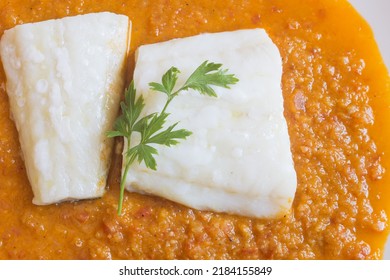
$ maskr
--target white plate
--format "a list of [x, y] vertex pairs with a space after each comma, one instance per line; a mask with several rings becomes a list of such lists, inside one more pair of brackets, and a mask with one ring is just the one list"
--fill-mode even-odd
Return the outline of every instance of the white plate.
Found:
[[390, 36], [388, 36], [390, 32], [390, 19], [389, 15], [390, 7], [390, 1], [386, 0], [373, 0], [369, 1], [365, 0], [348, 0], [359, 12], [368, 22], [371, 26], [374, 32], [376, 39], [385, 62], [389, 71], [390, 69]]
[[[373, 30], [380, 50], [383, 58], [387, 66], [387, 68], [390, 72], [390, 36], [388, 36], [390, 33], [390, 18], [389, 14], [390, 8], [390, 0], [349, 0], [350, 2], [368, 22]], [[384, 259], [390, 259], [390, 240], [388, 240], [385, 250]]]

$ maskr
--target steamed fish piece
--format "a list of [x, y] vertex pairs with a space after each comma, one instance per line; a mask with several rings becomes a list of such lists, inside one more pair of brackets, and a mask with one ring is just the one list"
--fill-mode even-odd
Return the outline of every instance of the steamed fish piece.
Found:
[[9, 98], [12, 115], [16, 125], [29, 180], [34, 194], [33, 203], [39, 205], [55, 203], [61, 201], [101, 197], [104, 193], [109, 166], [113, 141], [106, 138], [105, 132], [110, 129], [116, 116], [125, 80], [125, 64], [130, 37], [131, 23], [126, 16], [109, 13], [96, 13], [17, 26], [4, 32], [0, 45], [1, 56], [7, 79], [6, 87]]
[[177, 85], [183, 84], [186, 78], [205, 60], [223, 64], [223, 68], [234, 74], [240, 81], [230, 89], [215, 88], [218, 98], [205, 96], [191, 90], [175, 98], [168, 110], [170, 124], [180, 122], [176, 129], [184, 128], [194, 132], [188, 139], [173, 147], [158, 147], [157, 171], [147, 169], [144, 164], [133, 164], [127, 176], [126, 187], [128, 191], [154, 194], [196, 209], [223, 212], [260, 218], [273, 218], [284, 214], [290, 210], [295, 194], [297, 181], [290, 149], [290, 142], [285, 119], [283, 113], [283, 98], [281, 88], [282, 62], [278, 49], [263, 29], [255, 29], [202, 35], [142, 46], [138, 49], [134, 77], [134, 82], [138, 93], [144, 96], [146, 105], [144, 114], [161, 111], [166, 99], [165, 95], [150, 90], [148, 83], [154, 81], [159, 82], [163, 74], [173, 65], [181, 71]]

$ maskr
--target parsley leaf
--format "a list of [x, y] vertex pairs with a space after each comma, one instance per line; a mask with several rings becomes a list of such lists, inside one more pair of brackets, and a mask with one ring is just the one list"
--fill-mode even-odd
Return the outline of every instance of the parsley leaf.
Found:
[[181, 90], [186, 90], [190, 88], [198, 91], [203, 94], [215, 97], [217, 96], [214, 90], [209, 85], [213, 85], [221, 87], [228, 88], [230, 84], [234, 84], [239, 81], [234, 75], [230, 74], [226, 74], [228, 70], [222, 70], [219, 68], [223, 65], [210, 62], [206, 61], [199, 66], [187, 80]]
[[162, 80], [162, 84], [161, 84], [154, 82], [149, 83], [150, 86], [152, 90], [159, 91], [165, 93], [169, 96], [171, 95], [178, 78], [178, 74], [181, 72], [175, 67], [172, 67], [163, 75]]
[[[153, 170], [157, 169], [156, 157], [159, 151], [153, 146], [162, 145], [170, 147], [178, 144], [180, 140], [184, 140], [193, 133], [185, 129], [174, 130], [178, 123], [172, 125], [165, 129], [164, 126], [169, 115], [166, 110], [171, 101], [181, 92], [187, 90], [192, 89], [202, 94], [214, 97], [217, 96], [214, 90], [211, 86], [217, 86], [227, 88], [231, 85], [237, 83], [238, 79], [232, 74], [227, 74], [227, 70], [222, 70], [220, 64], [204, 61], [189, 77], [185, 83], [175, 91], [176, 85], [180, 72], [176, 67], [172, 67], [162, 76], [161, 83], [155, 82], [149, 83], [150, 89], [167, 95], [167, 100], [160, 113], [154, 113], [141, 117], [142, 112], [145, 106], [144, 100], [142, 96], [136, 97], [136, 91], [133, 80], [125, 91], [125, 99], [120, 104], [122, 113], [115, 121], [113, 131], [107, 131], [107, 137], [124, 137], [127, 149], [123, 157], [125, 169], [122, 175], [120, 186], [120, 196], [118, 206], [118, 215], [121, 215], [123, 202], [126, 178], [131, 165], [136, 161], [141, 164], [143, 161], [146, 167]], [[133, 133], [140, 133], [140, 141], [135, 145], [131, 143]]]
[[191, 135], [193, 133], [185, 129], [173, 130], [174, 128], [178, 123], [174, 123], [176, 124], [170, 126], [165, 130], [159, 133], [148, 139], [148, 143], [151, 143], [163, 145], [170, 147], [170, 146], [178, 144], [178, 139], [184, 139]]

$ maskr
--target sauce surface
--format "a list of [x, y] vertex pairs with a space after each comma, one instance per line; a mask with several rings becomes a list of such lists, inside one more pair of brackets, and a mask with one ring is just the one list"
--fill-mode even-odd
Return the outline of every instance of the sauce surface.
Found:
[[99, 11], [109, 11], [128, 15], [133, 23], [133, 27], [128, 77], [130, 80], [134, 64], [134, 52], [139, 45], [202, 33], [260, 27], [265, 29], [279, 48], [283, 59], [282, 87], [294, 161], [298, 179], [298, 187], [291, 214], [276, 220], [259, 220], [236, 216], [194, 210], [157, 197], [126, 193], [122, 217], [116, 214], [119, 191], [120, 157], [114, 157], [106, 195], [101, 199], [66, 203], [49, 206], [36, 206], [31, 203], [32, 194], [21, 155], [17, 132], [11, 119], [5, 87], [5, 72], [0, 68], [0, 259], [268, 259], [381, 259], [388, 231], [388, 218], [390, 212], [390, 129], [386, 120], [390, 119], [390, 80], [369, 27], [346, 1], [329, 0], [285, 1], [248, 1], [219, 0], [215, 1], [143, 0], [122, 1], [62, 0], [0, 1], [0, 33], [19, 24]]

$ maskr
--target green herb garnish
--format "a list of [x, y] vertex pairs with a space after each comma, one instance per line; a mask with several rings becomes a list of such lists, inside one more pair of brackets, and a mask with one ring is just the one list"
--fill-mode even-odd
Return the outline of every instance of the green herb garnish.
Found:
[[[195, 90], [202, 94], [214, 97], [217, 96], [211, 85], [227, 88], [231, 85], [239, 81], [233, 74], [227, 74], [227, 70], [222, 70], [220, 64], [205, 61], [193, 72], [184, 84], [177, 90], [175, 90], [176, 83], [180, 72], [177, 68], [171, 67], [162, 77], [161, 83], [152, 82], [148, 85], [153, 90], [167, 94], [167, 100], [161, 112], [159, 113], [153, 113], [140, 118], [143, 109], [145, 105], [142, 95], [136, 98], [136, 91], [133, 80], [125, 92], [125, 100], [120, 103], [122, 113], [116, 120], [114, 124], [114, 130], [107, 132], [107, 137], [112, 137], [123, 136], [127, 144], [127, 150], [124, 155], [125, 165], [125, 169], [122, 175], [120, 186], [120, 195], [118, 207], [118, 215], [121, 215], [125, 186], [126, 177], [130, 167], [136, 159], [139, 163], [144, 162], [147, 168], [156, 170], [157, 166], [155, 157], [158, 153], [157, 149], [150, 144], [155, 144], [169, 146], [178, 144], [180, 139], [185, 139], [193, 133], [185, 129], [174, 130], [178, 122], [166, 128], [163, 127], [169, 114], [166, 110], [171, 101], [181, 92], [190, 89]], [[135, 144], [131, 142], [133, 132], [139, 132], [141, 137], [139, 143]]]

